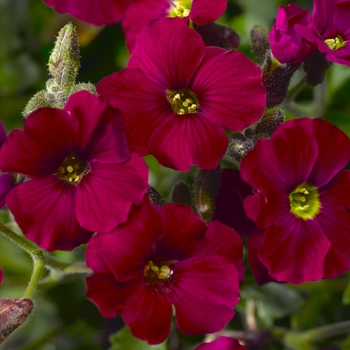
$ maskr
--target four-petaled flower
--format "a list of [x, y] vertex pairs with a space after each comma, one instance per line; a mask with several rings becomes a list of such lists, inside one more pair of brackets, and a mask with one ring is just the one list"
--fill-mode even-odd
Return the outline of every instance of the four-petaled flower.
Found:
[[270, 140], [260, 140], [255, 147], [241, 162], [241, 177], [256, 189], [257, 193], [245, 199], [245, 208], [249, 217], [254, 220], [259, 228], [266, 230], [259, 252], [259, 258], [268, 269], [271, 276], [277, 280], [296, 284], [308, 281], [315, 281], [325, 278], [333, 278], [350, 270], [350, 238], [349, 234], [350, 220], [350, 171], [343, 170], [350, 160], [350, 141], [344, 133], [328, 122], [320, 119], [311, 119], [305, 118], [286, 122], [276, 130]]
[[139, 34], [136, 46], [131, 57], [127, 68], [103, 79], [97, 86], [98, 93], [123, 112], [125, 131], [131, 149], [142, 155], [153, 154], [160, 164], [181, 171], [187, 171], [192, 164], [197, 164], [202, 170], [215, 168], [227, 149], [228, 139], [223, 127], [230, 130], [242, 130], [258, 120], [262, 115], [265, 105], [265, 90], [263, 86], [261, 69], [239, 52], [229, 51], [215, 47], [205, 47], [200, 35], [190, 28], [179, 18], [167, 18], [153, 21]]
[[13, 130], [2, 147], [0, 153], [0, 167], [1, 171], [20, 173], [32, 179], [17, 186], [8, 194], [6, 203], [24, 234], [43, 248], [49, 250], [69, 250], [88, 241], [94, 231], [107, 232], [126, 220], [131, 206], [140, 203], [148, 186], [147, 179], [148, 174], [147, 167], [141, 157], [135, 154], [130, 154], [123, 131], [122, 118], [119, 112], [88, 92], [82, 91], [71, 96], [63, 110], [51, 108], [42, 108], [29, 115], [25, 121], [24, 130]]
[[176, 323], [179, 330], [190, 335], [216, 332], [222, 329], [234, 315], [233, 307], [237, 304], [239, 297], [239, 279], [243, 278], [242, 243], [240, 238], [234, 230], [218, 222], [205, 223], [189, 206], [177, 204], [167, 204], [160, 208], [150, 204], [146, 195], [142, 206], [132, 208], [127, 222], [120, 225], [108, 234], [96, 235], [89, 241], [87, 249], [87, 265], [93, 270], [93, 274], [87, 278], [87, 297], [95, 303], [104, 317], [113, 317], [120, 313], [134, 336], [154, 344], [163, 342], [169, 334], [172, 316], [172, 304], [175, 308]]

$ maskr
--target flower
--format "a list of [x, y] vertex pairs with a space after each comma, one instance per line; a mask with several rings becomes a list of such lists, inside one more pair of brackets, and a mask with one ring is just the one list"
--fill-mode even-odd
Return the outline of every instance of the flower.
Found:
[[276, 130], [270, 140], [259, 140], [255, 147], [241, 162], [241, 177], [256, 189], [257, 193], [245, 199], [245, 208], [249, 217], [254, 220], [259, 228], [265, 230], [258, 257], [268, 269], [271, 276], [277, 280], [296, 284], [308, 281], [315, 281], [325, 278], [333, 278], [350, 270], [350, 237], [349, 233], [350, 221], [350, 172], [341, 170], [348, 164], [350, 157], [350, 141], [344, 133], [328, 122], [320, 119], [303, 119], [287, 121]]
[[123, 29], [125, 33], [127, 46], [130, 52], [132, 52], [134, 48], [137, 34], [141, 32], [145, 25], [149, 23], [151, 20], [168, 17], [177, 17], [184, 18], [186, 23], [191, 20], [198, 25], [203, 25], [208, 24], [218, 19], [226, 10], [227, 0], [176, 0], [171, 3], [167, 0], [134, 0], [131, 4], [122, 22]]
[[95, 25], [112, 24], [120, 21], [132, 0], [43, 0], [46, 4], [54, 8], [58, 13], [65, 13], [67, 12], [78, 19]]
[[143, 155], [153, 154], [160, 164], [178, 170], [187, 171], [191, 164], [197, 164], [202, 169], [214, 169], [225, 152], [228, 144], [227, 136], [222, 127], [232, 130], [242, 130], [260, 118], [265, 106], [265, 90], [263, 86], [261, 69], [240, 53], [212, 47], [205, 47], [200, 35], [190, 28], [179, 18], [167, 18], [153, 21], [139, 34], [137, 43], [129, 62], [128, 67], [101, 80], [97, 86], [97, 92], [114, 106], [118, 106], [123, 113], [125, 125], [125, 131], [131, 150]]
[[228, 337], [221, 336], [217, 339], [209, 343], [204, 343], [194, 349], [197, 350], [243, 350], [247, 348], [243, 346], [239, 344], [239, 343], [236, 339]]
[[314, 0], [314, 8], [312, 18], [312, 29], [311, 27], [298, 24], [295, 27], [296, 32], [309, 42], [312, 44], [317, 45], [318, 50], [325, 55], [325, 58], [330, 61], [350, 66], [350, 24], [349, 20], [350, 14], [350, 0]]
[[68, 250], [88, 241], [93, 231], [108, 232], [118, 224], [125, 221], [132, 205], [140, 204], [147, 188], [147, 168], [143, 160], [137, 155], [129, 152], [123, 131], [120, 113], [84, 90], [71, 96], [63, 110], [51, 108], [42, 108], [29, 115], [25, 121], [24, 130], [13, 130], [2, 147], [0, 153], [0, 169], [22, 174], [32, 179], [15, 187], [7, 196], [6, 204], [25, 235], [43, 248], [49, 250], [63, 249]]
[[286, 6], [279, 6], [276, 21], [269, 34], [269, 39], [272, 53], [277, 60], [282, 63], [300, 63], [306, 60], [315, 50], [315, 45], [312, 45], [298, 34], [295, 29], [295, 25], [298, 24], [310, 28], [312, 27], [312, 20], [308, 10], [303, 10], [296, 4], [293, 3]]
[[245, 199], [253, 193], [252, 186], [243, 181], [238, 170], [230, 169], [223, 169], [221, 173], [221, 183], [217, 195], [215, 205], [216, 209], [213, 215], [213, 220], [216, 220], [232, 228], [242, 237], [247, 235], [248, 261], [258, 284], [263, 284], [271, 281], [275, 281], [268, 273], [267, 269], [260, 260], [258, 254], [264, 235], [264, 231], [259, 229], [255, 224], [255, 222], [248, 218], [245, 212], [243, 203]]
[[3, 272], [0, 268], [0, 284], [2, 282], [3, 276]]
[[87, 265], [93, 270], [93, 274], [87, 278], [87, 297], [95, 303], [104, 317], [114, 317], [120, 313], [135, 337], [145, 340], [150, 344], [162, 343], [169, 334], [172, 316], [172, 304], [175, 308], [176, 323], [179, 330], [190, 335], [220, 331], [234, 315], [233, 307], [237, 304], [239, 297], [239, 277], [243, 276], [242, 242], [234, 230], [217, 222], [205, 223], [189, 206], [178, 204], [167, 204], [160, 208], [150, 204], [146, 195], [142, 206], [132, 208], [127, 222], [119, 226], [108, 234], [94, 236], [87, 245]]
[[[0, 208], [1, 208], [5, 205], [6, 197], [9, 191], [15, 186], [16, 180], [13, 174], [9, 173], [3, 173], [2, 175], [0, 171]], [[6, 137], [6, 132], [1, 122], [0, 123], [0, 148], [2, 145], [6, 140], [7, 136]]]

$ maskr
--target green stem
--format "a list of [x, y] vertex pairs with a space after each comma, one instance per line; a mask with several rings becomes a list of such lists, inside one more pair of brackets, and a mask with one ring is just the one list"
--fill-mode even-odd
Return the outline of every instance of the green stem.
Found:
[[308, 331], [304, 332], [308, 337], [311, 340], [320, 340], [341, 334], [348, 333], [350, 329], [350, 321], [342, 321], [344, 322], [340, 322], [315, 328]]
[[15, 233], [2, 224], [0, 222], [0, 233], [15, 243], [24, 250], [30, 255], [33, 261], [33, 272], [27, 288], [23, 294], [22, 298], [30, 298], [35, 291], [39, 281], [43, 268], [44, 268], [45, 260], [43, 252], [36, 244], [26, 239], [26, 238]]
[[294, 100], [295, 98], [299, 93], [306, 85], [306, 75], [305, 75], [290, 89], [289, 90], [287, 94], [286, 99], [288, 101]]

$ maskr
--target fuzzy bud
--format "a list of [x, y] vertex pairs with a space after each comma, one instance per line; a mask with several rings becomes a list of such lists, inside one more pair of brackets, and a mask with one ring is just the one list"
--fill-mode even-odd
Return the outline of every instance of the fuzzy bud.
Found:
[[70, 23], [62, 28], [59, 33], [53, 50], [50, 56], [48, 65], [50, 74], [53, 76], [59, 86], [63, 89], [70, 90], [74, 84], [80, 65], [80, 59], [78, 37], [75, 27]]
[[252, 49], [258, 60], [261, 65], [263, 64], [270, 49], [270, 46], [268, 38], [268, 31], [262, 27], [258, 25], [254, 26], [250, 33], [250, 40]]
[[235, 132], [231, 134], [229, 141], [227, 152], [228, 155], [232, 158], [239, 162], [253, 149], [257, 141], [257, 139], [255, 135], [254, 135], [247, 137], [240, 133]]
[[306, 73], [306, 83], [311, 86], [315, 86], [323, 82], [326, 72], [330, 67], [332, 63], [325, 58], [323, 54], [317, 51], [316, 51], [305, 61], [303, 66], [304, 70]]
[[216, 197], [221, 181], [220, 168], [218, 167], [217, 169], [209, 170], [200, 170], [194, 181], [194, 193], [195, 205], [200, 216], [205, 220], [209, 220], [214, 212], [216, 207], [215, 206]]
[[267, 139], [271, 138], [272, 135], [276, 128], [283, 123], [285, 119], [285, 115], [283, 111], [281, 110], [271, 110], [267, 112], [266, 112], [259, 122], [258, 123], [255, 129], [255, 134], [258, 138]]
[[33, 308], [33, 303], [31, 299], [17, 299], [13, 300], [9, 299], [2, 299], [0, 302], [0, 343], [6, 340], [8, 336], [24, 322], [31, 313]]
[[230, 50], [239, 46], [240, 40], [239, 35], [233, 30], [225, 26], [220, 25], [213, 22], [205, 25], [199, 25], [193, 24], [194, 30], [198, 32], [202, 37], [205, 42], [210, 46], [215, 46]]
[[264, 85], [266, 89], [266, 106], [270, 108], [274, 107], [282, 103], [287, 93], [290, 81], [295, 71], [299, 68], [300, 64], [294, 63], [284, 63], [282, 64], [277, 61], [270, 52], [266, 56], [262, 71], [263, 71], [263, 79]]
[[151, 203], [159, 207], [165, 206], [166, 202], [160, 194], [155, 188], [151, 187], [147, 190], [147, 191]]
[[191, 194], [188, 186], [183, 182], [179, 182], [174, 188], [172, 195], [172, 202], [183, 204], [191, 205]]

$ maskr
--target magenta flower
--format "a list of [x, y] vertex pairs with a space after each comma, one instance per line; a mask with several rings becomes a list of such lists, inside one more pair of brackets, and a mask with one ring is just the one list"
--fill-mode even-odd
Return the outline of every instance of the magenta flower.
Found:
[[78, 19], [95, 25], [112, 24], [121, 21], [131, 1], [132, 0], [43, 0], [46, 4], [54, 8], [59, 13], [68, 13]]
[[134, 0], [126, 13], [122, 23], [123, 29], [125, 33], [127, 46], [130, 52], [132, 52], [134, 48], [137, 34], [141, 32], [145, 25], [152, 21], [150, 20], [168, 17], [177, 17], [184, 18], [187, 24], [189, 19], [198, 25], [203, 25], [208, 24], [218, 19], [226, 10], [227, 0], [177, 0], [173, 1], [174, 6], [167, 0]]
[[205, 47], [200, 35], [190, 28], [179, 18], [154, 20], [138, 35], [138, 41], [127, 68], [103, 79], [97, 86], [98, 93], [123, 112], [126, 135], [131, 149], [142, 155], [153, 154], [161, 165], [186, 172], [191, 164], [197, 164], [202, 169], [214, 169], [226, 151], [228, 140], [222, 127], [232, 130], [242, 130], [260, 118], [265, 106], [265, 90], [262, 83], [261, 70], [241, 53], [212, 47]]
[[232, 229], [217, 222], [207, 224], [198, 217], [189, 206], [177, 204], [168, 204], [160, 208], [150, 204], [147, 195], [142, 205], [131, 210], [128, 221], [108, 234], [94, 236], [90, 241], [87, 248], [87, 265], [93, 270], [93, 274], [87, 278], [87, 297], [95, 303], [104, 317], [114, 317], [120, 313], [135, 337], [145, 340], [150, 344], [162, 343], [169, 334], [172, 317], [172, 304], [175, 308], [176, 324], [180, 331], [190, 335], [220, 331], [234, 315], [233, 307], [237, 304], [239, 297], [239, 275], [243, 275], [242, 246], [240, 238]]
[[314, 8], [312, 18], [313, 28], [307, 27], [300, 25], [295, 25], [295, 30], [303, 37], [312, 44], [317, 45], [317, 47], [320, 52], [325, 54], [325, 58], [333, 62], [350, 66], [350, 0], [314, 0]]
[[309, 119], [305, 118], [286, 122], [276, 130], [270, 140], [259, 140], [255, 148], [241, 161], [241, 174], [243, 179], [254, 187], [258, 192], [245, 200], [245, 208], [249, 217], [254, 220], [259, 228], [266, 230], [259, 252], [259, 258], [268, 269], [271, 276], [278, 280], [297, 284], [307, 281], [315, 281], [325, 278], [333, 278], [350, 270], [350, 238], [349, 234], [350, 220], [350, 171], [342, 171], [350, 159], [350, 141], [344, 133], [329, 123], [320, 119]]
[[308, 10], [303, 10], [296, 4], [293, 3], [286, 6], [279, 6], [276, 21], [269, 34], [269, 39], [272, 53], [277, 60], [282, 63], [300, 63], [306, 60], [316, 49], [316, 47], [307, 41], [298, 34], [295, 29], [295, 25], [298, 24], [310, 29], [312, 26], [312, 20]]
[[3, 273], [1, 269], [0, 270], [0, 285], [2, 283], [3, 275]]
[[243, 350], [247, 348], [243, 346], [239, 344], [239, 343], [236, 339], [222, 336], [217, 339], [216, 340], [209, 343], [204, 343], [194, 349], [197, 350]]
[[[0, 171], [0, 208], [2, 208], [5, 204], [7, 195], [10, 190], [15, 186], [16, 180], [13, 174], [9, 173], [1, 173]], [[6, 140], [7, 136], [6, 137], [6, 132], [1, 122], [0, 123], [0, 148]]]
[[63, 249], [68, 250], [88, 241], [93, 231], [108, 232], [118, 224], [125, 221], [132, 205], [140, 203], [148, 186], [147, 181], [148, 172], [145, 163], [138, 155], [130, 154], [122, 129], [122, 120], [119, 112], [86, 91], [82, 91], [71, 96], [63, 110], [50, 108], [39, 109], [26, 118], [23, 131], [13, 130], [0, 150], [0, 169], [22, 174], [32, 179], [17, 186], [8, 194], [6, 203], [24, 234], [43, 248], [49, 250]]

